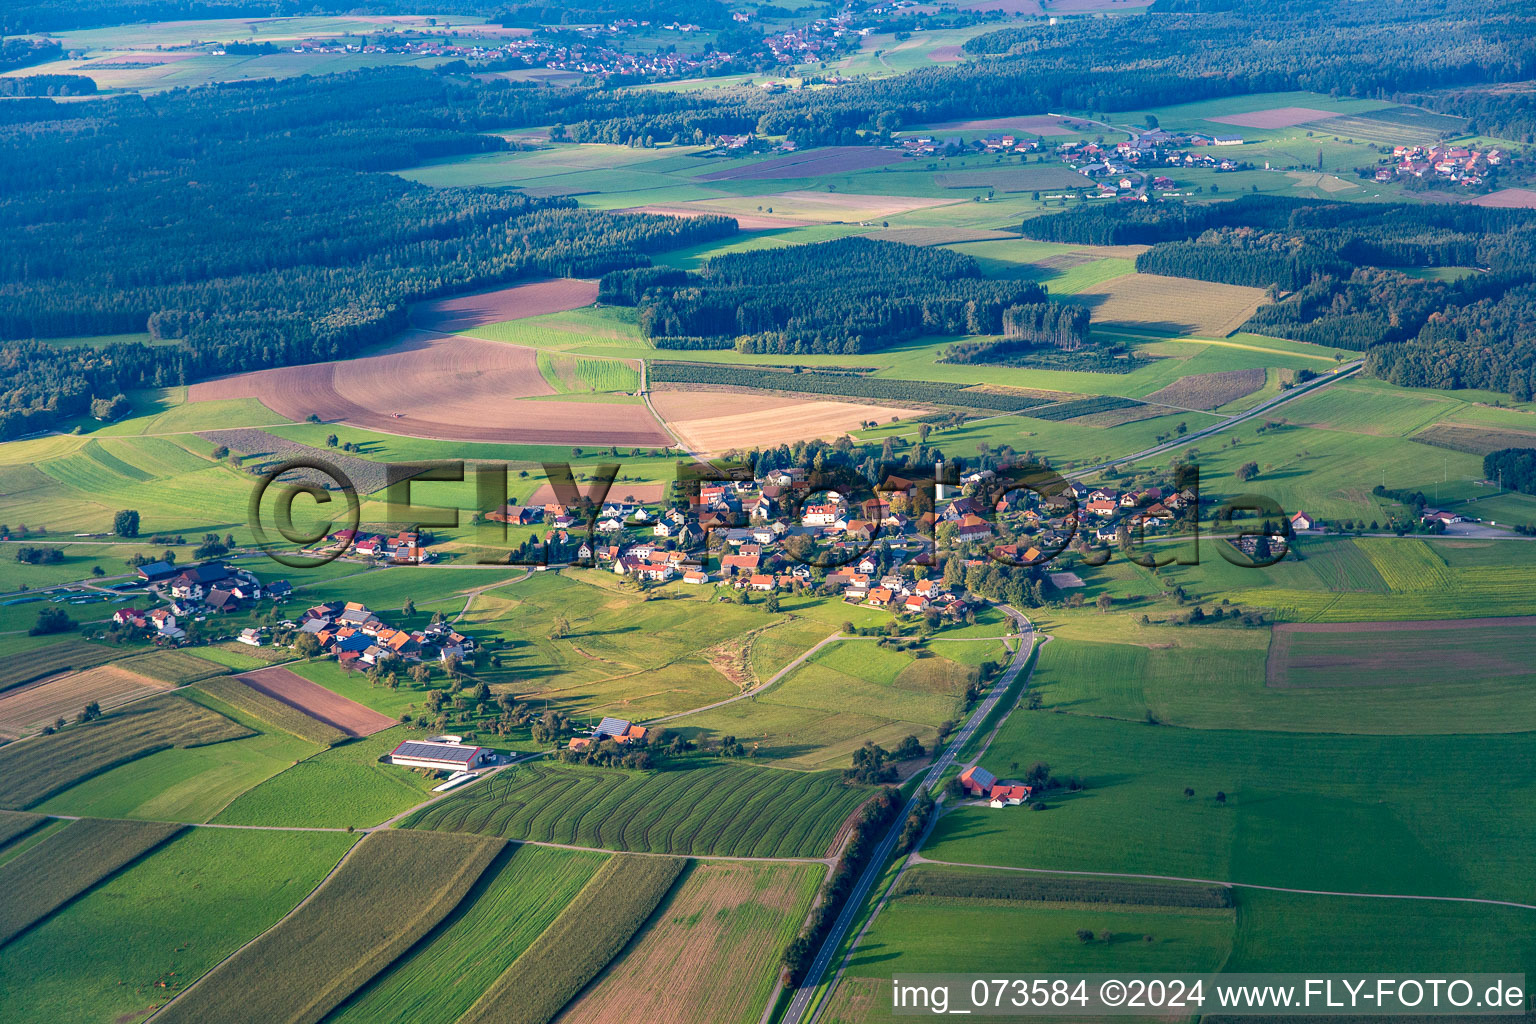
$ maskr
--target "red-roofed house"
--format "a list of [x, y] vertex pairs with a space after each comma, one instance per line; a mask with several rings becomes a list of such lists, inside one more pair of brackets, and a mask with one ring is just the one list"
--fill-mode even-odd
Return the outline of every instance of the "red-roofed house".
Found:
[[988, 771], [978, 765], [965, 769], [959, 777], [961, 783], [972, 796], [982, 796], [989, 795], [997, 779]]

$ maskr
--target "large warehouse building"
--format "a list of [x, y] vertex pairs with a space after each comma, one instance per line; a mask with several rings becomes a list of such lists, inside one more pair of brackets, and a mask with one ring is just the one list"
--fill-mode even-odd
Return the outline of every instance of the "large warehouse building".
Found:
[[401, 743], [391, 752], [390, 759], [391, 763], [402, 766], [455, 771], [472, 769], [482, 765], [491, 753], [487, 748], [439, 740], [408, 740]]

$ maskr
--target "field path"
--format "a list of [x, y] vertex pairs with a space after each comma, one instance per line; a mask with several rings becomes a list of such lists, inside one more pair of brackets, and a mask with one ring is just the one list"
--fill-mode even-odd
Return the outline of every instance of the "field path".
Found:
[[1486, 898], [1318, 890], [1199, 878], [1138, 873], [1046, 869], [937, 860], [914, 853], [913, 863], [928, 863], [945, 866], [968, 867], [1035, 874], [1094, 877], [1177, 882], [1259, 890], [1293, 894], [1373, 899], [1482, 904], [1532, 910], [1536, 910], [1536, 904]]
[[781, 1017], [781, 1024], [800, 1024], [815, 1017], [827, 1003], [823, 998], [812, 1012], [811, 1004], [817, 995], [821, 980], [872, 888], [884, 871], [906, 820], [913, 810], [922, 791], [936, 785], [1011, 686], [1014, 680], [1031, 660], [1033, 625], [1023, 614], [1007, 605], [999, 606], [1019, 625], [1020, 643], [1009, 665], [944, 750], [924, 772], [913, 794], [880, 841], [854, 885], [807, 972]]
[[770, 688], [796, 669], [823, 647], [830, 643], [843, 638], [840, 631], [829, 635], [801, 654], [769, 679], [755, 687], [723, 700], [693, 709], [649, 720], [644, 723], [648, 727], [660, 724], [698, 713], [719, 708], [756, 695]]

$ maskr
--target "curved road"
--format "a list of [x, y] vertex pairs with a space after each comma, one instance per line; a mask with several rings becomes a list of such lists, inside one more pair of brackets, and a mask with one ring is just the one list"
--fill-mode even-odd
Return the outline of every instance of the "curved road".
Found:
[[1019, 645], [1010, 664], [939, 757], [930, 765], [913, 794], [878, 845], [845, 901], [831, 929], [824, 939], [812, 964], [781, 1018], [781, 1024], [799, 1024], [807, 1019], [807, 1013], [818, 986], [848, 930], [859, 913], [870, 890], [883, 872], [907, 818], [915, 807], [919, 792], [934, 785], [956, 761], [958, 755], [998, 703], [1028, 662], [1033, 645], [1033, 624], [1010, 605], [1002, 608], [1019, 627]]

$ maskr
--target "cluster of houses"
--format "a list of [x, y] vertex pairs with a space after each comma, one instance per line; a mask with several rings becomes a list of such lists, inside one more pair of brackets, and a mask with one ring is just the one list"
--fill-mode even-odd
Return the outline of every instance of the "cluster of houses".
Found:
[[623, 745], [642, 742], [646, 739], [648, 730], [627, 720], [611, 717], [604, 717], [592, 730], [588, 736], [571, 738], [568, 743], [568, 749], [575, 751], [582, 751], [604, 741], [610, 741]]
[[[1044, 146], [1044, 139], [1038, 136], [1018, 136], [1011, 134], [989, 134], [972, 141], [968, 147], [974, 151], [994, 154], [1039, 152]], [[934, 156], [950, 151], [951, 146], [958, 146], [958, 142], [927, 135], [903, 137], [895, 144], [905, 155], [915, 157]]]
[[1033, 792], [1032, 786], [1009, 780], [1000, 781], [990, 772], [978, 765], [974, 765], [964, 770], [958, 778], [969, 797], [985, 802], [994, 809], [1020, 805], [1028, 802]]
[[1081, 502], [1088, 517], [1082, 532], [1091, 530], [1094, 540], [1106, 542], [1113, 541], [1122, 527], [1155, 531], [1172, 527], [1182, 516], [1197, 514], [1198, 495], [1193, 491], [1158, 487], [1133, 488], [1123, 491], [1106, 487], [1089, 488], [1079, 483], [1069, 484], [1068, 493]]
[[1470, 187], [1481, 186], [1490, 169], [1498, 166], [1504, 161], [1504, 154], [1497, 148], [1482, 150], [1461, 145], [1405, 146], [1393, 148], [1393, 164], [1378, 169], [1374, 176], [1375, 180], [1383, 183], [1407, 177], [1422, 179], [1429, 178], [1459, 183]]
[[[619, 19], [605, 25], [559, 26], [559, 31], [537, 31], [526, 36], [489, 38], [475, 37], [473, 25], [466, 28], [469, 38], [402, 36], [398, 38], [381, 37], [366, 44], [316, 39], [298, 41], [290, 48], [293, 53], [328, 54], [398, 54], [492, 63], [514, 61], [531, 66], [596, 75], [628, 75], [670, 77], [701, 74], [733, 59], [733, 54], [720, 52], [707, 45], [692, 53], [678, 52], [676, 48], [655, 48], [655, 52], [629, 52], [622, 46], [622, 36], [651, 27], [647, 20]], [[702, 26], [672, 21], [656, 28], [690, 35], [702, 32]], [[216, 56], [226, 51], [214, 50]]]
[[828, 17], [818, 18], [806, 24], [766, 37], [764, 43], [777, 63], [783, 65], [796, 65], [823, 60], [847, 48], [849, 41], [861, 38], [870, 32], [871, 28], [855, 28], [852, 24], [853, 16], [849, 13], [841, 13]]
[[353, 556], [390, 564], [409, 565], [428, 564], [433, 556], [425, 548], [425, 540], [419, 531], [402, 531], [390, 536], [354, 531], [339, 531], [328, 536], [325, 543], [333, 550], [344, 545]]
[[323, 653], [334, 656], [343, 668], [365, 669], [391, 661], [418, 663], [430, 657], [442, 662], [462, 661], [473, 655], [477, 643], [444, 623], [436, 623], [423, 630], [408, 630], [392, 627], [360, 602], [328, 602], [306, 609], [295, 621], [299, 635], [313, 635]]
[[[176, 643], [186, 638], [186, 630], [180, 623], [214, 614], [229, 614], [248, 609], [264, 598], [280, 602], [292, 593], [292, 586], [285, 580], [275, 580], [264, 584], [251, 572], [216, 561], [183, 568], [164, 561], [144, 564], [137, 569], [138, 578], [167, 600], [166, 605], [146, 611], [118, 610], [112, 620], [117, 626], [146, 631], [158, 639]], [[254, 630], [245, 630], [238, 639], [254, 646], [261, 645], [260, 634]]]

